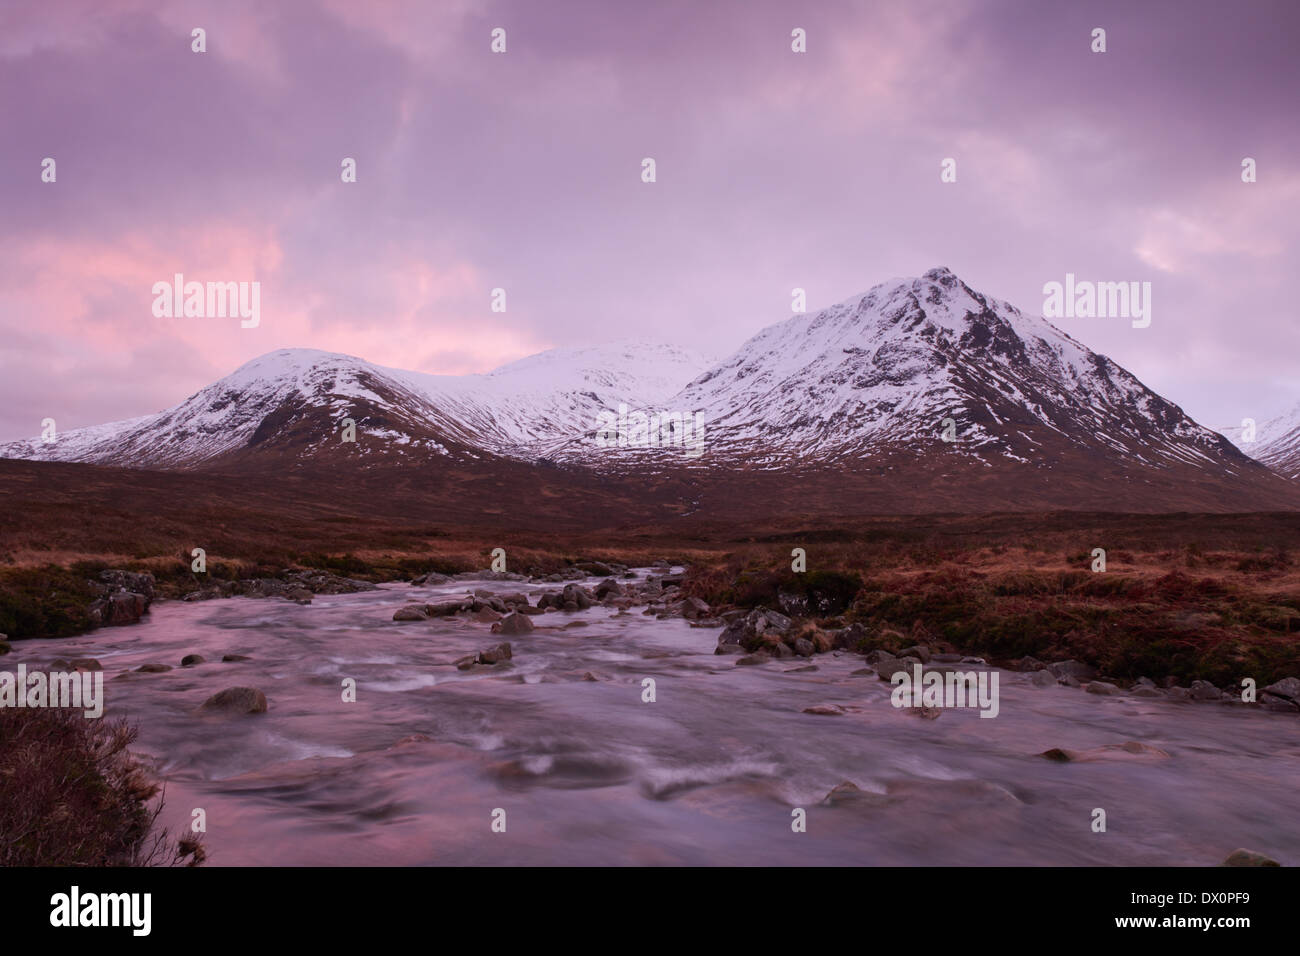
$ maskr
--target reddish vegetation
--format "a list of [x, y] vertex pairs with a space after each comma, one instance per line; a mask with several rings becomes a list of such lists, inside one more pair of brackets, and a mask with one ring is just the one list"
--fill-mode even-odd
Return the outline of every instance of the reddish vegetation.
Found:
[[199, 864], [205, 856], [202, 847], [194, 838], [172, 843], [165, 832], [155, 833], [153, 827], [162, 802], [151, 810], [149, 804], [160, 790], [127, 750], [136, 733], [125, 722], [87, 719], [76, 710], [0, 708], [0, 866], [101, 866]]

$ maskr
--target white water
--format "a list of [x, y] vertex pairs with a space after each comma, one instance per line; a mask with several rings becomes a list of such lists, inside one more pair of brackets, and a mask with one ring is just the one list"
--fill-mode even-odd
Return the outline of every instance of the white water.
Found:
[[[388, 586], [376, 592], [317, 597], [311, 606], [247, 598], [156, 605], [144, 624], [60, 640], [19, 642], [5, 666], [93, 655], [104, 664], [108, 716], [128, 716], [141, 727], [138, 750], [155, 758], [167, 784], [164, 825], [185, 830], [196, 806], [207, 813], [209, 864], [472, 864], [1209, 865], [1242, 846], [1300, 866], [1300, 718], [1237, 706], [1098, 696], [1065, 687], [1036, 688], [1020, 675], [1002, 671], [999, 717], [952, 709], [929, 721], [892, 708], [886, 682], [849, 673], [864, 666], [856, 653], [792, 661], [743, 666], [713, 652], [719, 631], [605, 608], [533, 617], [535, 633], [508, 639], [491, 634], [487, 624], [445, 618], [425, 623], [392, 623], [395, 608], [476, 588], [519, 591], [518, 583], [465, 582], [431, 588]], [[216, 716], [196, 711], [209, 695], [229, 686], [257, 686], [271, 702], [266, 715]], [[1057, 764], [1037, 755], [1052, 747], [1083, 750], [1133, 740], [1167, 751], [1167, 760], [1123, 754], [1096, 761]], [[515, 651], [510, 665], [459, 673], [453, 661], [506, 639]], [[125, 673], [147, 662], [172, 664], [197, 651], [210, 663], [159, 674]], [[863, 798], [828, 807], [825, 794], [845, 780], [868, 792]], [[843, 716], [804, 715], [803, 707], [839, 703]], [[807, 810], [807, 833], [791, 832], [791, 810]], [[357, 680], [358, 702], [341, 702], [344, 677]], [[1107, 811], [1107, 833], [1091, 832], [1094, 807]], [[492, 812], [506, 810], [506, 833], [491, 832]], [[656, 681], [656, 702], [641, 701], [646, 676]], [[248, 654], [249, 662], [219, 663], [224, 653]]]

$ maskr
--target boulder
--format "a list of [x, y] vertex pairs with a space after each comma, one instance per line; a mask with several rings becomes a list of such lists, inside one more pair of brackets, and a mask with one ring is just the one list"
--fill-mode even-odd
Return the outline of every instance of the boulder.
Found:
[[473, 604], [473, 598], [468, 596], [463, 598], [455, 599], [424, 605], [426, 612], [429, 616], [451, 616], [463, 610], [469, 609]]
[[711, 609], [709, 605], [701, 599], [694, 597], [688, 597], [681, 602], [681, 615], [688, 620], [696, 620], [709, 614]]
[[261, 691], [251, 687], [236, 687], [223, 690], [209, 698], [202, 705], [204, 709], [214, 710], [222, 710], [234, 713], [265, 713], [268, 708], [267, 699]]
[[831, 633], [831, 640], [834, 648], [844, 650], [855, 651], [868, 636], [867, 630], [860, 624], [855, 623]]
[[1279, 698], [1283, 698], [1295, 702], [1300, 702], [1300, 679], [1293, 677], [1286, 677], [1266, 687], [1262, 688], [1262, 692]]
[[1130, 692], [1132, 696], [1144, 698], [1163, 698], [1167, 696], [1165, 691], [1159, 688], [1140, 685], [1134, 687]]
[[1266, 692], [1260, 695], [1259, 702], [1262, 707], [1270, 712], [1289, 713], [1300, 712], [1300, 702], [1295, 701], [1273, 695]]
[[898, 656], [903, 657], [911, 656], [917, 658], [923, 663], [929, 663], [931, 659], [931, 651], [926, 645], [914, 645], [900, 651]]
[[71, 660], [71, 668], [78, 671], [101, 671], [102, 667], [99, 661], [93, 658], [80, 658]]
[[1113, 695], [1119, 693], [1119, 689], [1116, 685], [1106, 682], [1093, 680], [1089, 682], [1085, 688], [1086, 692], [1091, 694], [1106, 695]]
[[429, 619], [429, 615], [425, 604], [410, 604], [398, 609], [393, 616], [394, 622], [400, 622], [423, 621]]
[[512, 659], [512, 649], [510, 644], [507, 642], [496, 645], [478, 653], [478, 659], [479, 663], [490, 665]]
[[1223, 693], [1211, 683], [1203, 680], [1196, 680], [1191, 683], [1190, 694], [1191, 699], [1199, 701], [1216, 701], [1222, 699]]
[[289, 590], [284, 594], [285, 598], [298, 604], [302, 605], [311, 604], [314, 596], [311, 591], [301, 587], [296, 587]]
[[12, 651], [12, 647], [5, 638], [5, 635], [0, 635], [0, 656], [10, 653]]
[[620, 597], [625, 595], [625, 590], [614, 578], [609, 578], [599, 583], [596, 587], [594, 592], [597, 599], [602, 600], [612, 597]]
[[492, 625], [492, 632], [508, 635], [521, 635], [534, 631], [534, 626], [528, 616], [517, 612], [512, 612]]
[[803, 637], [799, 637], [794, 642], [793, 651], [801, 657], [811, 657], [815, 652], [815, 647], [811, 641]]
[[564, 609], [569, 610], [583, 610], [591, 607], [593, 602], [590, 593], [579, 585], [575, 584], [569, 584], [564, 587], [561, 597]]
[[1075, 660], [1065, 660], [1048, 665], [1048, 669], [1059, 678], [1070, 677], [1081, 682], [1091, 681], [1097, 674], [1096, 669], [1091, 666]]
[[150, 673], [158, 673], [170, 671], [172, 666], [158, 663], [147, 663], [135, 669], [137, 672]]
[[1033, 673], [1030, 678], [1032, 684], [1039, 687], [1056, 686], [1058, 681], [1051, 671], [1044, 668]]
[[137, 623], [148, 610], [150, 600], [137, 592], [118, 591], [93, 601], [87, 609], [88, 615], [93, 623], [98, 626], [121, 626]]
[[206, 659], [202, 656], [198, 654], [190, 654], [184, 656], [181, 661], [181, 666], [192, 666], [205, 663]]
[[147, 603], [151, 603], [155, 596], [155, 577], [149, 573], [142, 573], [119, 570], [104, 570], [99, 573], [99, 581], [106, 586], [112, 592], [122, 591], [135, 593], [144, 598]]

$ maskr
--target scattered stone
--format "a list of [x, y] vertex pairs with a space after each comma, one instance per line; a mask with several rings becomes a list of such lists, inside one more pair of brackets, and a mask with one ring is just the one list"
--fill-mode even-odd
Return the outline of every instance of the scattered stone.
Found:
[[169, 671], [173, 668], [169, 665], [158, 663], [146, 663], [135, 669], [137, 672], [148, 673], [160, 673]]
[[1102, 695], [1113, 695], [1119, 693], [1119, 689], [1115, 684], [1095, 680], [1088, 683], [1085, 688], [1087, 693]]
[[478, 662], [478, 654], [471, 654], [458, 659], [454, 662], [458, 670], [466, 671], [472, 669]]
[[1254, 851], [1238, 848], [1231, 853], [1220, 866], [1237, 867], [1280, 867], [1281, 865], [1278, 861]]
[[907, 707], [902, 709], [905, 714], [931, 720], [938, 719], [942, 713], [941, 707], [923, 705], [919, 707]]
[[802, 657], [811, 657], [815, 652], [815, 648], [812, 642], [806, 638], [800, 637], [795, 640], [793, 649], [795, 653]]
[[1116, 759], [1160, 760], [1170, 758], [1168, 753], [1152, 746], [1136, 741], [1128, 741], [1121, 744], [1109, 744], [1083, 751], [1075, 751], [1062, 748], [1053, 748], [1040, 754], [1044, 758], [1062, 762], [1089, 762]]
[[931, 652], [928, 646], [922, 645], [914, 645], [900, 651], [898, 657], [907, 657], [909, 656], [918, 658], [923, 663], [929, 663], [931, 659]]
[[181, 665], [186, 667], [206, 663], [206, 659], [202, 656], [198, 654], [190, 654], [184, 656], [181, 661]]
[[222, 658], [222, 662], [239, 662], [248, 661], [252, 659], [250, 656], [237, 654], [225, 654]]
[[804, 708], [803, 713], [817, 715], [843, 715], [846, 711], [840, 706], [835, 704], [825, 703]]
[[818, 665], [812, 664], [791, 668], [785, 671], [785, 673], [797, 673], [818, 671], [819, 669]]
[[436, 572], [430, 572], [415, 578], [410, 581], [412, 586], [434, 586], [449, 583], [452, 579], [448, 575]]
[[736, 662], [737, 665], [755, 665], [764, 663], [772, 658], [767, 653], [754, 653], [740, 657]]
[[268, 708], [267, 699], [261, 691], [251, 687], [236, 687], [223, 690], [206, 700], [202, 706], [206, 709], [220, 709], [240, 713], [265, 713]]
[[1043, 669], [1037, 671], [1032, 674], [1030, 679], [1032, 684], [1039, 687], [1056, 686], [1058, 682], [1057, 679], [1050, 670]]
[[297, 587], [286, 592], [284, 596], [289, 600], [300, 605], [304, 605], [311, 604], [314, 596], [311, 591], [301, 587]]
[[71, 660], [71, 668], [78, 671], [102, 671], [102, 666], [98, 660], [93, 658], [80, 658]]
[[1177, 686], [1173, 686], [1167, 689], [1167, 697], [1172, 700], [1183, 701], [1190, 700], [1191, 696], [1190, 691], [1186, 688]]

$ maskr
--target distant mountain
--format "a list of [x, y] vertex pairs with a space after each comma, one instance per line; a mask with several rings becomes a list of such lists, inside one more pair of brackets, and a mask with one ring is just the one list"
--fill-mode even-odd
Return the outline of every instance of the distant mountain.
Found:
[[[442, 376], [385, 368], [351, 356], [308, 349], [284, 349], [258, 357], [169, 410], [130, 420], [62, 432], [51, 445], [36, 439], [0, 446], [0, 457], [95, 463], [147, 469], [182, 470], [222, 468], [271, 455], [278, 460], [367, 460], [474, 459], [493, 455], [534, 459], [534, 446], [566, 437], [591, 426], [602, 408], [661, 401], [703, 370], [706, 360], [687, 350], [652, 343], [629, 343], [616, 346], [549, 350], [482, 375]], [[341, 443], [343, 420], [356, 422], [356, 443]]]
[[1292, 479], [1300, 478], [1300, 402], [1287, 411], [1258, 425], [1255, 432], [1254, 441], [1244, 441], [1244, 432], [1233, 429], [1234, 438], [1241, 450], [1285, 477]]
[[[512, 490], [528, 483], [521, 465], [582, 476], [582, 482], [628, 480], [614, 495], [652, 488], [679, 513], [743, 514], [750, 510], [896, 512], [1056, 509], [1113, 511], [1256, 510], [1300, 508], [1300, 487], [1279, 477], [1104, 356], [1096, 354], [1045, 320], [971, 288], [946, 268], [890, 281], [830, 308], [770, 325], [716, 365], [685, 349], [645, 343], [554, 350], [514, 362], [486, 375], [442, 376], [384, 368], [353, 357], [304, 349], [283, 350], [260, 357], [169, 410], [151, 416], [63, 433], [53, 446], [31, 441], [0, 447], [0, 456], [171, 470], [401, 470], [405, 482], [423, 467], [456, 468], [468, 486], [494, 487], [508, 465]], [[341, 421], [356, 421], [357, 442], [341, 443]]]

